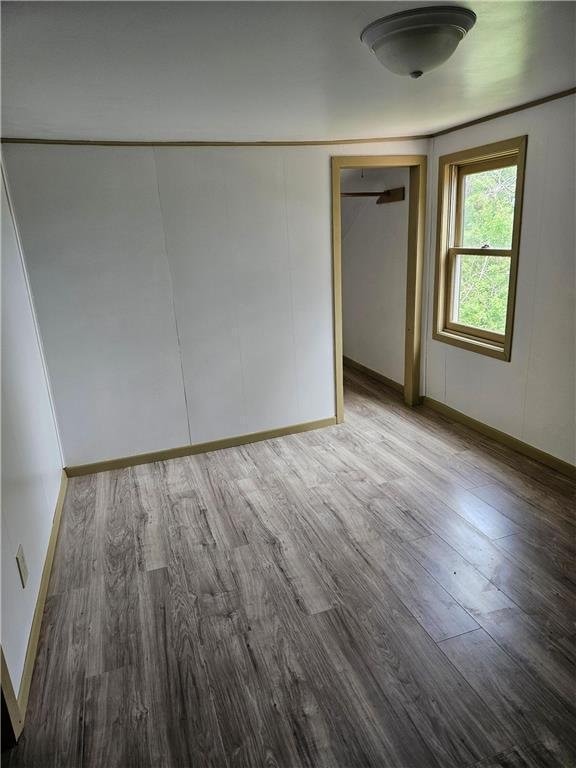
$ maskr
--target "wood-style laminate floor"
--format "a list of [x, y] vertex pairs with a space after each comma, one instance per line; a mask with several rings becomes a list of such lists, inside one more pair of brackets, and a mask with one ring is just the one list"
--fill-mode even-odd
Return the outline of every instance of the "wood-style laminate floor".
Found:
[[18, 746], [5, 757], [7, 767], [109, 768], [135, 766], [202, 768], [206, 766], [350, 768], [553, 768], [576, 765], [574, 484], [560, 475], [426, 409], [407, 410], [396, 395], [356, 373], [347, 372], [345, 425], [207, 454], [73, 479], [69, 486], [45, 612], [25, 729]]

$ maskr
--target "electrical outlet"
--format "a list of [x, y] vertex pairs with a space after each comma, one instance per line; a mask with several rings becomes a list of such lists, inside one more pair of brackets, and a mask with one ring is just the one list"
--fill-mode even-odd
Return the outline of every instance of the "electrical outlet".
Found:
[[22, 545], [20, 545], [17, 552], [16, 556], [16, 560], [21, 581], [23, 589], [25, 588], [28, 577], [28, 570], [24, 553]]

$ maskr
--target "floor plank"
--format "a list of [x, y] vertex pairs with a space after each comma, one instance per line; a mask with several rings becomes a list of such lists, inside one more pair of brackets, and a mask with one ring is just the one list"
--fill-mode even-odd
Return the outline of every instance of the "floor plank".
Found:
[[83, 762], [83, 736], [84, 688], [88, 657], [86, 652], [87, 626], [87, 589], [72, 589], [47, 598], [24, 730], [17, 745], [6, 760], [2, 755], [2, 764], [32, 768], [59, 768], [63, 766], [81, 766]]
[[[576, 535], [576, 523], [573, 512], [576, 504], [576, 500], [568, 500], [563, 496], [557, 494], [551, 489], [548, 496], [543, 497], [539, 490], [538, 497], [541, 503], [532, 503], [531, 496], [527, 498], [522, 495], [522, 488], [519, 495], [504, 484], [497, 482], [492, 482], [487, 485], [478, 487], [473, 489], [473, 494], [487, 502], [499, 510], [523, 529], [531, 531], [537, 535], [552, 537], [561, 536], [568, 542], [574, 543]], [[544, 503], [551, 506], [551, 511], [545, 507]]]
[[560, 582], [541, 573], [537, 578], [526, 564], [510, 556], [492, 540], [485, 536], [446, 506], [428, 494], [412, 480], [403, 479], [389, 484], [382, 490], [407, 505], [418, 521], [424, 521], [429, 528], [455, 552], [528, 614], [552, 631], [560, 630], [561, 634], [573, 632], [576, 615], [576, 604], [570, 591]]
[[69, 482], [63, 509], [58, 540], [58, 556], [54, 558], [48, 591], [48, 596], [78, 588], [83, 588], [90, 584], [93, 552], [95, 540], [94, 529], [96, 520], [95, 513], [97, 475], [91, 475], [77, 478]]
[[540, 684], [532, 675], [501, 648], [494, 639], [482, 629], [478, 630], [441, 642], [440, 647], [455, 666], [496, 715], [517, 744], [549, 740], [551, 735], [556, 739], [562, 739], [576, 750], [576, 719], [573, 712], [545, 685]]
[[576, 764], [573, 752], [565, 749], [561, 743], [556, 740], [548, 740], [544, 743], [538, 742], [527, 744], [517, 745], [513, 749], [477, 763], [473, 768], [573, 768]]
[[87, 679], [85, 689], [83, 731], [83, 747], [82, 764], [107, 766], [107, 768], [134, 768], [151, 764], [148, 737], [148, 711], [144, 703], [136, 667], [122, 667]]

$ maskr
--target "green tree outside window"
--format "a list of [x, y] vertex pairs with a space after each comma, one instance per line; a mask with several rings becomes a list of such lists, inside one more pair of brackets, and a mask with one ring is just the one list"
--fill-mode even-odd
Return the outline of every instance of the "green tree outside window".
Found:
[[[467, 175], [464, 182], [462, 246], [473, 248], [511, 249], [516, 183], [516, 165]], [[502, 257], [464, 254], [458, 257], [458, 276], [456, 288], [456, 321], [462, 324], [501, 333], [505, 333], [510, 266], [510, 258]]]

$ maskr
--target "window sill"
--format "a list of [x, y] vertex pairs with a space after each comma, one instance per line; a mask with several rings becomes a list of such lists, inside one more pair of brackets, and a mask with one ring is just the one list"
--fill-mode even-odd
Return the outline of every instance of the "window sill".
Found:
[[501, 344], [478, 338], [477, 339], [445, 329], [443, 330], [435, 330], [432, 335], [434, 340], [442, 342], [497, 359], [508, 362], [510, 359], [510, 352], [505, 343]]

